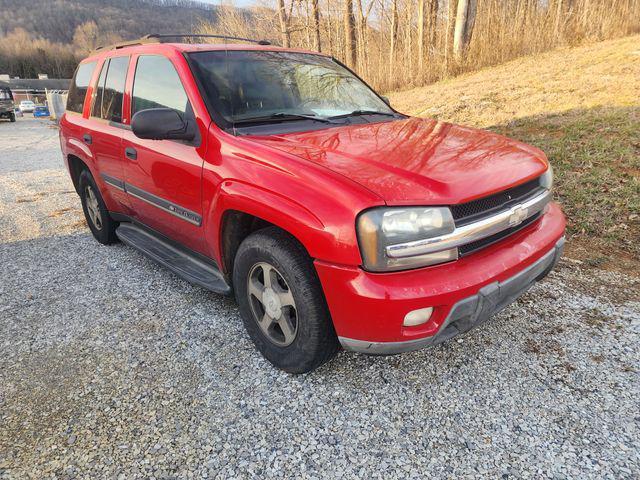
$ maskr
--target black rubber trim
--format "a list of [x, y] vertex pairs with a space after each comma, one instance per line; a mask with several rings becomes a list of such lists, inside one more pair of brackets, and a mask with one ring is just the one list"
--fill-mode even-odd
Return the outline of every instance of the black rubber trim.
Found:
[[125, 182], [115, 177], [102, 173], [101, 172], [101, 176], [104, 181], [111, 186], [112, 186], [124, 192], [125, 190]]
[[106, 183], [139, 199], [145, 202], [192, 224], [200, 227], [202, 223], [202, 218], [199, 214], [167, 200], [157, 196], [135, 186], [104, 173], [100, 175]]
[[131, 130], [131, 126], [123, 123], [113, 121], [109, 121], [108, 124], [110, 126], [118, 128], [125, 130]]
[[169, 201], [125, 182], [125, 189], [127, 193], [143, 201], [144, 201], [173, 215], [197, 226], [200, 226], [203, 218], [198, 214]]

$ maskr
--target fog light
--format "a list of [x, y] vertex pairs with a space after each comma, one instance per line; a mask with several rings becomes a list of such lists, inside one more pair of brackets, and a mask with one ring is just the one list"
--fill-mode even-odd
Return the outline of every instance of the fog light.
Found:
[[404, 319], [403, 326], [415, 326], [420, 325], [427, 322], [431, 316], [433, 312], [433, 307], [429, 307], [412, 311], [407, 314]]

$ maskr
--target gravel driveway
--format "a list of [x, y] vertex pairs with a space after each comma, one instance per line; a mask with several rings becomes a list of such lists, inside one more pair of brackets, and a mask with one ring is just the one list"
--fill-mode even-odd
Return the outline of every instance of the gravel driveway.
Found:
[[514, 478], [640, 478], [640, 278], [589, 268], [577, 261], [564, 260], [556, 272], [496, 318], [460, 339], [423, 351], [392, 357], [373, 357], [344, 353], [314, 373], [297, 377], [275, 370], [255, 350], [245, 334], [234, 302], [184, 282], [123, 244], [105, 248], [92, 239], [81, 216], [80, 203], [63, 168], [56, 130], [46, 122], [25, 118], [14, 124], [0, 123], [0, 453], [0, 478], [411, 478], [468, 476]]

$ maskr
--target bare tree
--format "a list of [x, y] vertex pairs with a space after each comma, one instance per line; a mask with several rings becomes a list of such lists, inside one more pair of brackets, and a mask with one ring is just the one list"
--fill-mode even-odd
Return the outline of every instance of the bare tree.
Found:
[[406, 78], [412, 78], [414, 69], [413, 67], [414, 59], [413, 24], [414, 12], [411, 1], [407, 1], [404, 6], [405, 15], [400, 24], [403, 30], [403, 36], [404, 44], [403, 48], [404, 52], [404, 59], [403, 64]]
[[285, 6], [284, 0], [278, 0], [278, 13], [280, 25], [283, 46], [286, 48], [289, 48], [291, 43], [290, 31], [289, 30], [289, 19], [286, 11]]
[[389, 53], [389, 58], [390, 68], [394, 67], [396, 56], [397, 43], [398, 29], [398, 11], [397, 0], [391, 0], [392, 4], [391, 19]]
[[421, 75], [424, 69], [425, 45], [425, 0], [418, 0], [418, 21], [417, 36], [418, 58], [418, 66], [419, 72]]
[[320, 52], [321, 50], [320, 20], [319, 8], [318, 4], [318, 0], [311, 0], [312, 6], [312, 19], [313, 29], [314, 47], [316, 51]]
[[474, 27], [477, 7], [477, 0], [458, 0], [455, 28], [453, 42], [453, 50], [454, 56], [459, 63], [462, 60], [470, 42]]
[[456, 18], [457, 0], [448, 0], [447, 5], [447, 19], [445, 27], [444, 49], [445, 57], [444, 62], [445, 72], [450, 72], [452, 66], [453, 48], [453, 39], [454, 35]]
[[358, 13], [357, 30], [358, 56], [358, 66], [362, 74], [366, 75], [368, 72], [370, 63], [367, 59], [368, 31], [368, 20], [372, 10], [377, 1], [373, 0], [370, 0], [365, 12], [363, 4], [363, 0], [357, 0]]
[[353, 11], [353, 0], [345, 0], [344, 5], [344, 20], [345, 42], [345, 55], [347, 62], [350, 67], [355, 67], [357, 60], [357, 46], [355, 32], [355, 19]]
[[428, 5], [429, 7], [427, 11], [428, 19], [427, 26], [429, 33], [429, 48], [435, 48], [436, 44], [436, 37], [438, 25], [439, 0], [429, 0]]

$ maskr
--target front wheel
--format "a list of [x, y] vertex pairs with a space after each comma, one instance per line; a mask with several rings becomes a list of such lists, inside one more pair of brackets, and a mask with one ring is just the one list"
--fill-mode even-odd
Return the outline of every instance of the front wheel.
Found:
[[247, 332], [258, 349], [274, 366], [291, 373], [305, 373], [313, 370], [328, 361], [340, 348], [318, 277], [311, 259], [303, 246], [287, 233], [275, 227], [269, 227], [254, 233], [245, 239], [240, 246], [234, 262], [233, 281], [236, 297]]
[[16, 122], [16, 116], [14, 112], [12, 112], [9, 117], [11, 123]]

